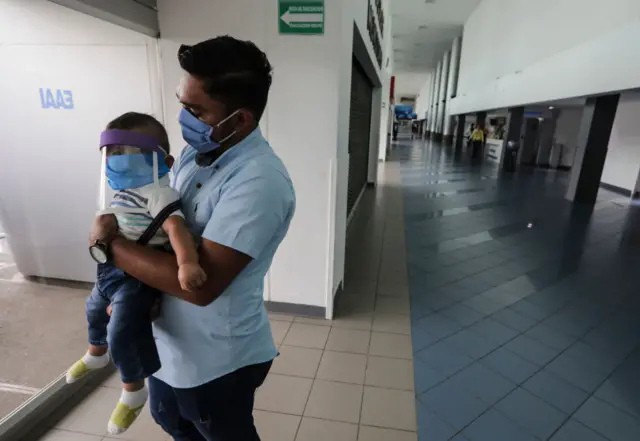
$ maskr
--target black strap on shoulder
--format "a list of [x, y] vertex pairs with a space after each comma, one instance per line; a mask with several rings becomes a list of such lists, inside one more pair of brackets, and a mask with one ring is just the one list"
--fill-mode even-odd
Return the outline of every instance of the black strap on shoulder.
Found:
[[160, 228], [166, 219], [172, 214], [177, 211], [181, 209], [181, 201], [179, 200], [168, 205], [164, 208], [161, 211], [153, 220], [136, 242], [138, 244], [143, 245], [147, 245], [148, 243]]

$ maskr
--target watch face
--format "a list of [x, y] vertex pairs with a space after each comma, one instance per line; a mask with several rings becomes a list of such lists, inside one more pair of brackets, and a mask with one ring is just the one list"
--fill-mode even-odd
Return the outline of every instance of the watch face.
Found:
[[89, 251], [91, 256], [97, 263], [102, 264], [107, 263], [108, 259], [107, 254], [105, 250], [102, 246], [98, 245], [92, 245], [89, 249]]

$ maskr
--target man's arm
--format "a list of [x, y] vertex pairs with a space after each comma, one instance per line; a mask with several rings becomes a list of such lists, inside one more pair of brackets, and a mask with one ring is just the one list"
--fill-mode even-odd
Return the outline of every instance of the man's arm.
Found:
[[203, 238], [199, 253], [199, 261], [207, 276], [207, 281], [199, 288], [193, 291], [186, 291], [181, 288], [178, 278], [178, 265], [175, 257], [171, 254], [140, 245], [121, 237], [117, 237], [111, 243], [113, 261], [116, 266], [140, 281], [163, 292], [199, 306], [207, 306], [219, 297], [231, 283], [238, 274], [251, 262], [252, 258], [240, 252]]

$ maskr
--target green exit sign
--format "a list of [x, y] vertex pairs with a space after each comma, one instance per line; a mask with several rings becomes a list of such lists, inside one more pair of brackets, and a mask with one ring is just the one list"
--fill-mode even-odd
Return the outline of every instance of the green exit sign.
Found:
[[310, 1], [300, 0], [296, 1], [290, 0], [279, 0], [279, 28], [280, 34], [320, 35], [324, 34], [324, 23], [325, 19], [324, 6], [324, 0], [316, 1], [308, 0]]

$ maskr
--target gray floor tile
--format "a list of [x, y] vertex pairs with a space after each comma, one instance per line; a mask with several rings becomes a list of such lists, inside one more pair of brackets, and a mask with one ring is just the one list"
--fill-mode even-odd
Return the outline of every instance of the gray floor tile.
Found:
[[521, 384], [537, 372], [540, 368], [532, 363], [502, 347], [493, 352], [480, 360], [481, 364], [499, 373], [516, 384]]
[[576, 338], [565, 334], [559, 331], [553, 329], [544, 324], [539, 324], [526, 332], [525, 335], [529, 336], [542, 343], [552, 348], [563, 350], [567, 348], [576, 342]]
[[521, 300], [521, 301], [509, 307], [509, 309], [513, 310], [519, 313], [539, 321], [546, 319], [548, 316], [548, 312], [543, 308], [526, 300]]
[[457, 430], [437, 415], [424, 404], [418, 400], [416, 403], [416, 407], [418, 430], [418, 436], [420, 441], [446, 441], [450, 440], [452, 436], [456, 434]]
[[615, 374], [607, 380], [598, 389], [595, 394], [596, 397], [612, 405], [617, 408], [622, 410], [639, 419], [640, 419], [640, 379], [638, 375], [638, 371], [633, 373], [631, 378], [621, 378]]
[[476, 333], [491, 341], [492, 341], [500, 345], [504, 344], [517, 336], [519, 332], [514, 330], [503, 324], [490, 318], [486, 318], [476, 323], [468, 328], [469, 331]]
[[608, 441], [607, 439], [590, 429], [575, 420], [570, 420], [560, 428], [550, 440], [551, 441]]
[[577, 342], [567, 349], [566, 355], [584, 364], [609, 375], [623, 362], [624, 358], [621, 354], [616, 354], [605, 349], [599, 349], [580, 341]]
[[426, 322], [422, 321], [418, 324], [414, 321], [412, 323], [411, 336], [413, 352], [416, 353], [436, 343], [442, 339], [430, 333], [423, 328]]
[[549, 404], [524, 389], [519, 388], [510, 394], [495, 406], [498, 411], [532, 434], [542, 439], [546, 439], [552, 435], [563, 422], [566, 417], [563, 413], [557, 410]]
[[486, 367], [479, 363], [475, 363], [451, 377], [449, 381], [465, 389], [470, 392], [477, 398], [488, 404], [493, 405], [516, 388], [516, 384], [508, 380], [499, 374]]
[[436, 313], [418, 320], [415, 325], [421, 328], [421, 329], [439, 339], [442, 339], [455, 333], [462, 329], [462, 325], [448, 318], [441, 314]]
[[500, 344], [490, 340], [469, 329], [465, 329], [456, 334], [443, 340], [443, 343], [453, 345], [466, 355], [476, 360], [481, 358], [498, 348]]
[[418, 397], [420, 401], [436, 414], [457, 430], [461, 430], [488, 409], [489, 405], [475, 397], [471, 393], [454, 383], [446, 380], [445, 382], [437, 386]]
[[517, 311], [510, 309], [504, 309], [491, 316], [491, 318], [517, 331], [524, 332], [535, 326], [538, 322], [531, 318], [517, 312]]
[[441, 372], [431, 367], [419, 359], [415, 358], [414, 361], [414, 370], [415, 390], [417, 395], [424, 392], [440, 383], [450, 376], [445, 373]]
[[588, 394], [576, 386], [560, 378], [546, 370], [542, 370], [536, 374], [530, 379], [523, 383], [522, 387], [568, 415], [572, 414], [588, 397]]
[[499, 441], [537, 441], [537, 438], [526, 431], [495, 410], [491, 409], [476, 420], [461, 433], [471, 441], [487, 441], [492, 440]]
[[428, 366], [437, 371], [447, 375], [452, 375], [473, 363], [473, 359], [465, 355], [460, 349], [453, 345], [441, 342], [419, 352], [415, 355]]
[[462, 304], [457, 304], [450, 307], [444, 309], [440, 311], [440, 314], [452, 320], [465, 327], [470, 325], [484, 318], [486, 316]]
[[593, 393], [602, 383], [606, 378], [608, 374], [597, 370], [581, 362], [574, 359], [564, 353], [548, 364], [547, 369], [549, 371], [589, 393]]
[[474, 297], [462, 303], [466, 306], [480, 313], [487, 315], [493, 314], [499, 311], [505, 307], [504, 305], [480, 295]]
[[640, 420], [634, 418], [628, 414], [592, 396], [575, 414], [574, 418], [586, 426], [594, 430], [612, 441], [637, 441], [640, 437]]
[[520, 335], [506, 344], [504, 347], [525, 359], [541, 367], [547, 364], [559, 354], [560, 350], [549, 347], [525, 335]]

